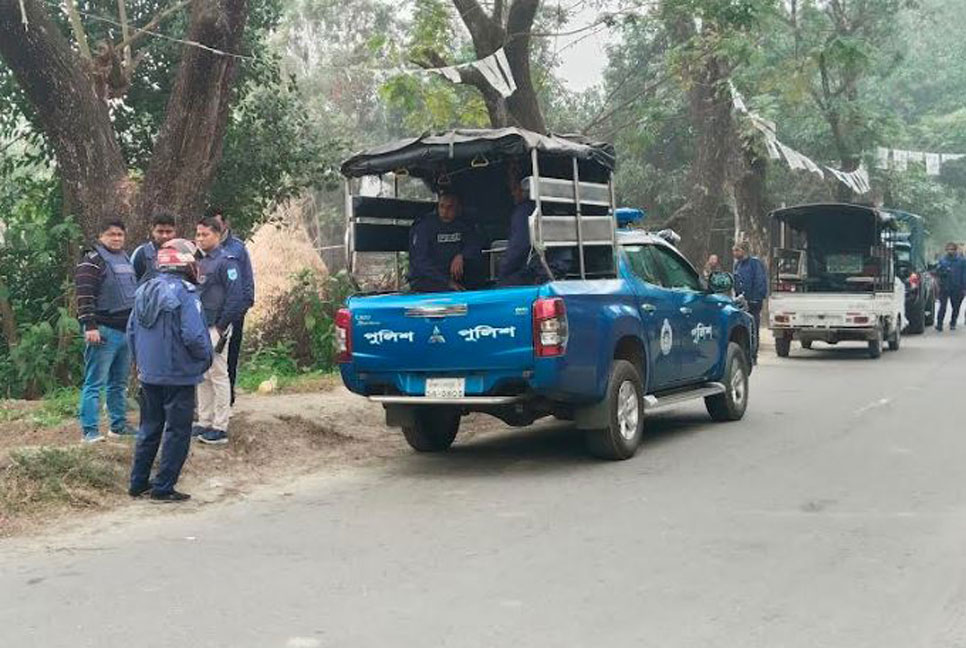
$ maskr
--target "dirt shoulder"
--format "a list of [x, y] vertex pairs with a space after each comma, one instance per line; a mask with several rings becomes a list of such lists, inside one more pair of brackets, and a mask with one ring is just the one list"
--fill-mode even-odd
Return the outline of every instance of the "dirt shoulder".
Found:
[[[385, 428], [382, 409], [330, 382], [317, 386], [327, 391], [240, 396], [233, 411], [228, 446], [205, 446], [194, 441], [178, 487], [192, 495], [192, 502], [178, 508], [198, 508], [242, 496], [263, 485], [283, 483], [309, 473], [335, 471], [350, 466], [376, 462], [408, 451], [401, 434]], [[155, 507], [144, 507], [127, 496], [126, 491], [133, 444], [129, 439], [113, 439], [91, 446], [81, 446], [75, 421], [47, 428], [25, 416], [11, 415], [10, 409], [19, 407], [28, 413], [32, 405], [7, 403], [7, 416], [0, 423], [0, 537], [33, 533], [97, 513], [138, 506], [147, 514]]]

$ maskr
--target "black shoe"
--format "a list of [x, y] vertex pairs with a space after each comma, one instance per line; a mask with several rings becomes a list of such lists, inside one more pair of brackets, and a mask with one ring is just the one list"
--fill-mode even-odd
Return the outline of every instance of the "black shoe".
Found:
[[193, 425], [191, 429], [191, 436], [196, 437], [200, 436], [210, 429], [206, 427], [198, 425]]
[[152, 500], [162, 502], [182, 502], [190, 499], [190, 495], [173, 490], [166, 493], [160, 493], [152, 492], [150, 496]]
[[137, 498], [151, 490], [151, 486], [149, 483], [137, 487], [131, 486], [128, 491], [129, 496], [133, 498]]
[[941, 332], [943, 331], [943, 327], [941, 325], [938, 325], [934, 327], [937, 332]]

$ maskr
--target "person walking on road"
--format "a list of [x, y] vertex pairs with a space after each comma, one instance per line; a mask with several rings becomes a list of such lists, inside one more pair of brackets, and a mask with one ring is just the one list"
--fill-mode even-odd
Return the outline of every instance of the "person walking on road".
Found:
[[212, 364], [198, 388], [198, 423], [191, 433], [207, 444], [225, 444], [228, 440], [227, 434], [231, 404], [231, 390], [228, 370], [227, 347], [233, 334], [233, 323], [238, 321], [244, 312], [247, 300], [237, 258], [221, 245], [222, 228], [216, 218], [204, 218], [196, 227], [196, 242], [203, 255], [199, 262], [199, 292], [205, 318], [214, 348]]
[[254, 275], [250, 256], [244, 242], [233, 233], [221, 208], [211, 208], [210, 215], [218, 221], [223, 230], [221, 242], [221, 246], [237, 260], [241, 278], [245, 300], [245, 306], [239, 318], [232, 322], [232, 333], [228, 346], [228, 371], [230, 383], [230, 402], [233, 406], [235, 399], [235, 388], [237, 376], [237, 369], [241, 349], [245, 315], [254, 305]]
[[[192, 420], [196, 402], [196, 389], [212, 362], [212, 347], [195, 284], [197, 280], [196, 246], [190, 241], [175, 239], [163, 244], [157, 253], [157, 276], [149, 280], [138, 289], [132, 314], [127, 327], [128, 345], [135, 358], [141, 385], [140, 404], [140, 422], [130, 479], [129, 494], [135, 498], [149, 491], [152, 500], [175, 502], [189, 500], [189, 495], [176, 491], [175, 487], [189, 450]], [[160, 447], [161, 456], [153, 482], [149, 475]]]
[[85, 339], [84, 362], [84, 378], [79, 408], [79, 419], [84, 443], [98, 442], [104, 439], [99, 430], [100, 394], [102, 389], [106, 391], [106, 401], [110, 419], [110, 435], [117, 436], [135, 434], [126, 424], [126, 392], [130, 366], [130, 357], [124, 334], [132, 307], [137, 286], [134, 269], [124, 249], [126, 230], [124, 223], [118, 219], [109, 219], [101, 225], [96, 243], [84, 253], [75, 271], [76, 294], [78, 317]]
[[757, 360], [757, 350], [760, 337], [760, 320], [764, 301], [768, 294], [768, 281], [767, 272], [763, 262], [756, 256], [751, 255], [749, 242], [745, 240], [736, 243], [733, 249], [733, 254], [735, 261], [734, 269], [735, 297], [744, 297], [749, 313], [753, 317], [755, 325], [754, 329], [756, 354], [752, 361]]
[[946, 254], [940, 258], [937, 265], [936, 274], [939, 285], [939, 295], [940, 305], [937, 315], [935, 327], [938, 332], [943, 330], [947, 306], [951, 306], [951, 313], [949, 329], [955, 330], [961, 305], [966, 287], [966, 260], [959, 252], [958, 244], [950, 241], [945, 248]]
[[151, 239], [135, 249], [131, 256], [131, 261], [139, 286], [158, 275], [158, 271], [156, 262], [158, 251], [166, 242], [174, 239], [176, 234], [174, 214], [165, 210], [157, 210], [152, 220]]

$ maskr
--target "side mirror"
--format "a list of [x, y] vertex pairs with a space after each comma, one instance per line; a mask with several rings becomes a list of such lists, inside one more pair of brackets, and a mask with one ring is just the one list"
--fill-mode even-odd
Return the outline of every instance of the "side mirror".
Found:
[[732, 275], [726, 272], [712, 272], [708, 278], [708, 282], [709, 290], [714, 293], [726, 293], [731, 291], [734, 286], [734, 281]]

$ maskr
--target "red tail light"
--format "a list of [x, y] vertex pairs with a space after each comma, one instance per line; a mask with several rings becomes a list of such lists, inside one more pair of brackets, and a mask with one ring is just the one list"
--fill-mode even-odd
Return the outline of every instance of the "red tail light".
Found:
[[336, 362], [341, 364], [351, 362], [352, 356], [352, 352], [351, 315], [349, 309], [343, 308], [337, 311], [335, 318], [335, 334], [336, 356]]
[[533, 340], [534, 352], [537, 357], [554, 357], [564, 355], [568, 339], [568, 324], [565, 304], [563, 298], [551, 298], [547, 299], [539, 299], [533, 303]]
[[911, 288], [918, 288], [920, 285], [920, 276], [916, 273], [912, 273], [909, 277], [909, 284]]

